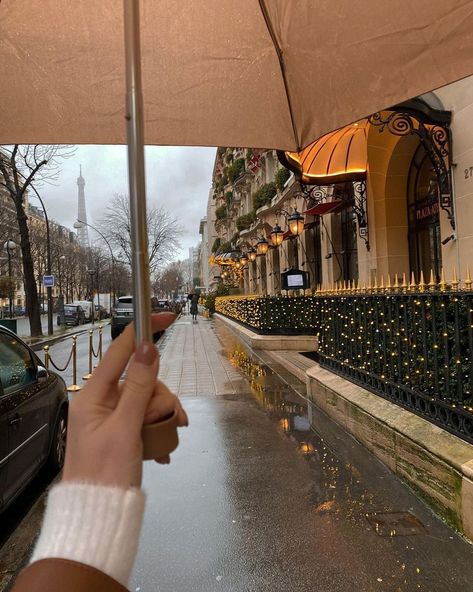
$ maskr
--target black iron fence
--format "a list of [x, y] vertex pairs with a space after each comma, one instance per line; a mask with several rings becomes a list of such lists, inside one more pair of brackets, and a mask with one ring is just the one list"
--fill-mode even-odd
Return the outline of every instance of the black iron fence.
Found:
[[320, 291], [314, 296], [287, 298], [252, 298], [248, 303], [241, 297], [228, 304], [224, 299], [217, 299], [217, 310], [260, 332], [276, 333], [278, 323], [282, 326], [281, 333], [286, 333], [289, 325], [318, 335], [318, 350], [314, 356], [322, 366], [407, 409], [473, 443], [473, 293], [470, 282], [467, 290], [459, 290], [456, 284], [449, 286], [383, 288], [372, 291], [350, 290]]

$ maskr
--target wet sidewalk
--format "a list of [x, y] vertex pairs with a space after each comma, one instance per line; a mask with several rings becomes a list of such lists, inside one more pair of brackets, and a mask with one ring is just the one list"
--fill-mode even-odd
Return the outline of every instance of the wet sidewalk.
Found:
[[[433, 515], [415, 495], [370, 454], [315, 408], [310, 409], [296, 391], [304, 393], [304, 385], [288, 375], [275, 361], [265, 363], [220, 323], [201, 319], [195, 326], [183, 316], [162, 342], [162, 368], [168, 384], [179, 390], [190, 418], [190, 427], [180, 431], [181, 443], [168, 467], [146, 463], [144, 481], [148, 499], [140, 548], [130, 589], [139, 592], [171, 591], [188, 592], [239, 591], [375, 592], [473, 592], [473, 547]], [[309, 412], [319, 433], [310, 431]]]
[[242, 387], [242, 376], [230, 363], [226, 356], [222, 355], [222, 347], [215, 333], [211, 322], [201, 318], [194, 324], [190, 315], [182, 315], [174, 324], [171, 331], [166, 332], [161, 348], [160, 377], [172, 391], [180, 396], [195, 395], [216, 395], [236, 393]]

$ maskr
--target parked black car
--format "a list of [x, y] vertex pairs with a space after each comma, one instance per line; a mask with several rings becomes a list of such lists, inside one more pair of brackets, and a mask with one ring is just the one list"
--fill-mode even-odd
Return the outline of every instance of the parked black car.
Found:
[[[115, 308], [112, 313], [111, 326], [111, 338], [114, 339], [120, 335], [128, 324], [133, 321], [134, 310], [133, 309], [133, 296], [123, 296], [118, 298]], [[156, 342], [164, 332], [158, 332], [153, 335], [154, 342]], [[152, 308], [153, 312], [162, 312], [163, 308], [158, 308], [157, 311], [152, 298]]]
[[72, 304], [64, 304], [64, 309], [65, 325], [74, 325], [76, 326], [86, 323], [85, 312], [80, 305]]
[[12, 332], [5, 328], [0, 327], [0, 513], [6, 508], [32, 480], [45, 463], [56, 472], [62, 468], [64, 459], [67, 425], [68, 400], [65, 383], [58, 375], [45, 369], [36, 354]]

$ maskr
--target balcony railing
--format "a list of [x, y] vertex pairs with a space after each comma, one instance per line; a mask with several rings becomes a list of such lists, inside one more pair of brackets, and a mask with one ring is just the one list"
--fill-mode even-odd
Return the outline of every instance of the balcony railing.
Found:
[[468, 280], [461, 290], [458, 282], [416, 286], [402, 286], [364, 290], [354, 289], [318, 291], [315, 295], [289, 298], [230, 297], [217, 299], [216, 310], [260, 333], [316, 333], [318, 337], [318, 350], [314, 356], [320, 365], [413, 412], [466, 440], [473, 443], [473, 292]]

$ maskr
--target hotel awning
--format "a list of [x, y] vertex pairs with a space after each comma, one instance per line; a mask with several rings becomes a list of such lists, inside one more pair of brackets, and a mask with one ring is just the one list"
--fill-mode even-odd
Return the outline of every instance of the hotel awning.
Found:
[[300, 178], [303, 183], [311, 185], [328, 185], [334, 183], [352, 181], [359, 181], [365, 179], [367, 168], [367, 131], [368, 123], [365, 119], [324, 135], [300, 152], [287, 152], [279, 153], [280, 160]]

